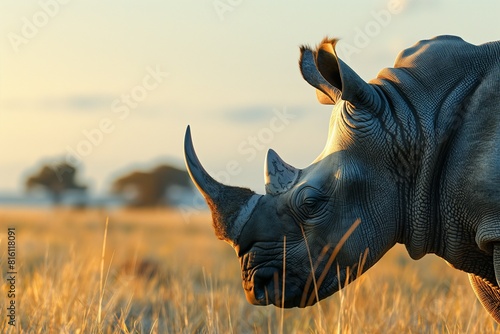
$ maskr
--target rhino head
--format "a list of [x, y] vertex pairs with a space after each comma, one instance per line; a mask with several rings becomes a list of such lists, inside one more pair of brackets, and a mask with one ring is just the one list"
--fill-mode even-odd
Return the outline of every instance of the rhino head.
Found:
[[394, 150], [381, 149], [388, 139], [383, 130], [375, 125], [375, 116], [383, 111], [385, 103], [376, 86], [366, 83], [335, 54], [335, 40], [324, 40], [316, 50], [301, 47], [300, 69], [305, 80], [317, 89], [319, 102], [335, 105], [332, 114], [327, 144], [317, 159], [309, 166], [301, 170], [284, 162], [272, 149], [268, 151], [265, 166], [265, 195], [259, 195], [248, 189], [224, 185], [215, 180], [204, 170], [195, 153], [189, 126], [185, 138], [185, 156], [187, 167], [193, 181], [206, 200], [211, 211], [216, 235], [234, 248], [241, 264], [243, 286], [248, 302], [258, 305], [272, 304], [282, 307], [305, 307], [331, 295], [369, 268], [398, 241], [398, 225], [400, 202], [398, 183], [394, 181], [395, 171], [387, 167], [394, 157]]

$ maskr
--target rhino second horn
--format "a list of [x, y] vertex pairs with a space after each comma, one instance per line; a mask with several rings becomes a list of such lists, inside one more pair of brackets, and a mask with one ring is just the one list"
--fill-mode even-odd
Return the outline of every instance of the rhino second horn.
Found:
[[267, 194], [276, 195], [284, 192], [291, 188], [295, 184], [298, 179], [300, 173], [300, 169], [298, 169], [288, 164], [282, 160], [274, 150], [269, 149], [266, 159], [265, 168], [265, 188]]

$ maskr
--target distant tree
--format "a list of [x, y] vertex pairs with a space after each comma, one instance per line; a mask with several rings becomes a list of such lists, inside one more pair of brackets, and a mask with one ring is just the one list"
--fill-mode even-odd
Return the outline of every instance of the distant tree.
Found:
[[76, 183], [75, 179], [77, 171], [76, 167], [64, 162], [58, 164], [42, 166], [38, 172], [27, 179], [25, 184], [28, 191], [30, 191], [36, 188], [41, 188], [48, 192], [51, 196], [54, 204], [59, 204], [61, 201], [63, 193], [69, 190], [75, 190], [85, 192], [88, 187]]
[[120, 177], [113, 182], [112, 188], [112, 192], [117, 193], [132, 193], [133, 197], [129, 205], [136, 207], [145, 207], [163, 205], [168, 206], [172, 204], [166, 196], [168, 190], [174, 186], [179, 186], [183, 188], [190, 189], [191, 184], [189, 176], [187, 172], [168, 165], [161, 165], [148, 172], [139, 171], [135, 171], [127, 175]]

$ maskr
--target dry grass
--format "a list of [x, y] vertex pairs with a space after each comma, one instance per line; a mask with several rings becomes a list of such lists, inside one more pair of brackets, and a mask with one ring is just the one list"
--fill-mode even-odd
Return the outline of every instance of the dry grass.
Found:
[[[409, 259], [403, 247], [396, 247], [377, 265], [346, 289], [313, 307], [302, 309], [281, 310], [272, 306], [266, 307], [251, 306], [246, 302], [240, 281], [239, 265], [232, 249], [214, 237], [207, 214], [193, 215], [187, 224], [178, 213], [165, 211], [122, 211], [106, 212], [97, 210], [81, 211], [62, 210], [52, 211], [2, 208], [0, 212], [0, 259], [2, 294], [0, 298], [0, 332], [7, 333], [277, 333], [434, 333], [493, 333], [498, 328], [476, 300], [465, 274], [447, 267], [443, 261], [432, 255], [416, 262]], [[17, 234], [17, 327], [8, 326], [6, 310], [8, 300], [6, 276], [7, 227], [15, 227]], [[103, 258], [103, 242], [107, 215], [109, 222]]]

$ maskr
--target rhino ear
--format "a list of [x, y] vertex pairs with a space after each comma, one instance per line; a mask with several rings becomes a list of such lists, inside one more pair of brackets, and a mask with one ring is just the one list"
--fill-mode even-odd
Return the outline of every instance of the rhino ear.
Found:
[[317, 89], [316, 90], [316, 95], [317, 99], [321, 104], [330, 105], [334, 105], [335, 103], [335, 101], [328, 95], [322, 92], [321, 90]]
[[325, 104], [335, 104], [341, 100], [341, 90], [337, 87], [333, 85], [324, 78], [319, 71], [316, 62], [317, 53], [309, 48], [304, 46], [301, 49], [301, 54], [299, 62], [299, 66], [303, 77], [308, 83], [317, 89], [317, 97], [320, 103]]
[[[362, 79], [346, 64], [338, 57], [335, 50], [335, 46], [338, 40], [334, 39], [324, 39], [313, 53], [315, 66], [317, 72], [315, 76], [309, 75], [309, 80], [306, 78], [309, 83], [322, 92], [316, 94], [320, 102], [326, 104], [337, 104], [341, 99], [349, 102], [357, 108], [367, 109], [376, 108], [379, 98], [373, 87]], [[330, 94], [329, 90], [325, 90], [324, 86], [331, 87], [330, 91], [333, 90], [335, 94]], [[323, 79], [318, 81], [318, 77]], [[322, 80], [328, 82], [326, 84]]]

